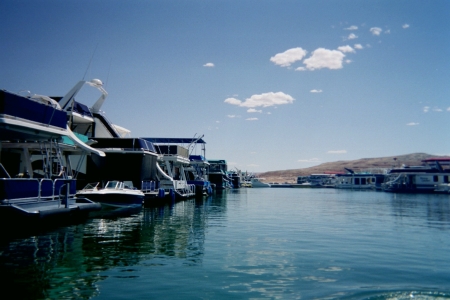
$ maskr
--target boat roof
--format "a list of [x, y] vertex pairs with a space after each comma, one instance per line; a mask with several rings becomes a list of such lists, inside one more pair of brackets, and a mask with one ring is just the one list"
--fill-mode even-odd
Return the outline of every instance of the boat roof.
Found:
[[450, 162], [450, 157], [433, 157], [429, 158], [421, 161], [424, 162]]
[[206, 144], [206, 142], [201, 138], [167, 138], [147, 137], [140, 137], [143, 139], [149, 141], [153, 143], [157, 143], [176, 144], [188, 144], [193, 143], [202, 144]]

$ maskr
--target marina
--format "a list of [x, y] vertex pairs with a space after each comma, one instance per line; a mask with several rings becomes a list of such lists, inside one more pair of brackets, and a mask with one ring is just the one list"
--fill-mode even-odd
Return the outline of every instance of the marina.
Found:
[[1, 1], [0, 93], [0, 287], [5, 299], [47, 300], [51, 299], [274, 300], [450, 300], [450, 145], [444, 136], [450, 117], [448, 50], [450, 0], [418, 1], [256, 1], [252, 0], [202, 1], [45, 1]]

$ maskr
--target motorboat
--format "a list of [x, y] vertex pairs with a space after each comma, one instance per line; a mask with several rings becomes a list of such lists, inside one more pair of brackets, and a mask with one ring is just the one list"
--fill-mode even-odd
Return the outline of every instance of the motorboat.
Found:
[[81, 196], [102, 204], [102, 206], [110, 207], [123, 208], [137, 208], [142, 206], [144, 199], [144, 193], [136, 188], [131, 187], [132, 182], [127, 182], [115, 180], [111, 181], [108, 181], [104, 187], [101, 186], [101, 182], [91, 183], [81, 190], [77, 192], [77, 196]]
[[245, 180], [241, 183], [241, 187], [245, 187], [250, 188], [252, 187], [252, 183], [251, 180]]
[[268, 188], [272, 186], [268, 183], [264, 183], [263, 181], [260, 181], [265, 179], [261, 178], [253, 177], [251, 180], [252, 188]]

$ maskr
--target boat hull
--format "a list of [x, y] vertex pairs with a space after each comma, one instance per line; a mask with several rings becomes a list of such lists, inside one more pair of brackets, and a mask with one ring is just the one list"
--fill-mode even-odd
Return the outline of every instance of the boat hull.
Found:
[[142, 206], [144, 199], [144, 195], [139, 194], [119, 193], [112, 193], [90, 192], [82, 192], [77, 194], [77, 195], [85, 197], [90, 200], [99, 203], [103, 206], [120, 207], [138, 207]]

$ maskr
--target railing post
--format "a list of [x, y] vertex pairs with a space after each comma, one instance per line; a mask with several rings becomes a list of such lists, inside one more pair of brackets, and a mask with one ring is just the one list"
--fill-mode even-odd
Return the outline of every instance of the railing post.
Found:
[[65, 182], [66, 180], [66, 196], [65, 194], [66, 199], [65, 208], [69, 208], [69, 200], [70, 184], [70, 179], [66, 179]]

